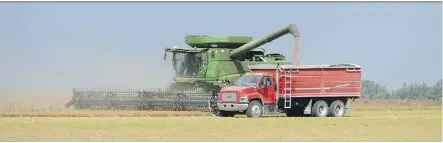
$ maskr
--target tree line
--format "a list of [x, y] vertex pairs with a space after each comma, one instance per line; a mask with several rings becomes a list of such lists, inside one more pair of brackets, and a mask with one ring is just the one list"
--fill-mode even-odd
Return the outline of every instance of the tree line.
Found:
[[385, 87], [371, 80], [363, 80], [362, 83], [362, 92], [364, 97], [362, 98], [371, 99], [386, 99], [409, 100], [434, 100], [441, 101], [442, 97], [442, 80], [440, 80], [436, 83], [432, 85], [428, 85], [425, 83], [404, 83], [402, 87], [400, 88], [389, 90]]

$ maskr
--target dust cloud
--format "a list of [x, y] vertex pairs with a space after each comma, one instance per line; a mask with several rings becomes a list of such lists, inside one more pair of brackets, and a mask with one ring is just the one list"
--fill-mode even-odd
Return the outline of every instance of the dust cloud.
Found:
[[[58, 46], [62, 48], [54, 48], [35, 58], [45, 59], [46, 63], [39, 66], [30, 66], [31, 61], [26, 62], [19, 64], [13, 62], [1, 63], [15, 66], [10, 69], [9, 78], [3, 74], [5, 80], [10, 80], [9, 85], [4, 84], [8, 88], [3, 87], [0, 91], [0, 110], [18, 110], [60, 108], [64, 108], [64, 104], [72, 98], [72, 88], [162, 88], [167, 86], [171, 81], [174, 73], [170, 57], [163, 61], [164, 52], [162, 47], [146, 53], [128, 52], [124, 51], [128, 48], [123, 47], [96, 45], [86, 43], [81, 45], [67, 46]], [[12, 58], [8, 61], [14, 61]]]

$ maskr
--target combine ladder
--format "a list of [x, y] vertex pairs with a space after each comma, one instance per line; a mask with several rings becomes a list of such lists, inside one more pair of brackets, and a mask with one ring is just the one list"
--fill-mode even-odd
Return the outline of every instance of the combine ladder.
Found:
[[290, 70], [284, 70], [284, 84], [285, 82], [284, 87], [284, 102], [285, 100], [284, 108], [291, 108], [291, 103], [292, 87], [292, 69], [288, 69]]

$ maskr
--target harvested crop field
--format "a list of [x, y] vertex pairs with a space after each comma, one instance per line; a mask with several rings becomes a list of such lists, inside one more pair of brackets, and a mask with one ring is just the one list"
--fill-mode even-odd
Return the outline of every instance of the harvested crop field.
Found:
[[442, 130], [441, 129], [441, 109], [421, 109], [419, 110], [371, 110], [355, 111], [350, 117], [338, 118], [300, 118], [278, 117], [268, 117], [257, 119], [250, 119], [243, 116], [235, 118], [193, 117], [188, 117], [184, 116], [180, 117], [4, 117], [0, 119], [0, 139], [3, 141], [441, 141]]
[[[440, 102], [410, 102], [388, 101], [358, 101], [353, 103], [351, 113], [342, 118], [294, 118], [273, 116], [256, 119], [249, 119], [242, 115], [231, 118], [222, 118], [210, 117], [206, 112], [177, 112], [159, 111], [155, 112], [139, 111], [70, 111], [62, 108], [53, 103], [62, 104], [67, 102], [51, 100], [50, 104], [43, 104], [45, 100], [25, 100], [29, 103], [15, 104], [21, 100], [10, 101], [1, 101], [9, 104], [3, 107], [0, 113], [0, 141], [401, 141], [431, 141], [442, 142], [442, 111]], [[32, 103], [37, 101], [39, 106], [18, 106]]]
[[[198, 112], [150, 112], [118, 111], [106, 111], [46, 112], [46, 114], [61, 114], [84, 117], [4, 117], [0, 118], [0, 141], [7, 141], [437, 141], [442, 142], [442, 113], [441, 108], [432, 108], [410, 109], [409, 108], [380, 110], [368, 109], [357, 109], [344, 118], [309, 118], [267, 117], [256, 119], [249, 119], [242, 115], [231, 118], [222, 118], [208, 117], [206, 113]], [[4, 112], [3, 116], [13, 113], [11, 112]], [[131, 115], [140, 117], [127, 117]], [[31, 112], [21, 112], [30, 114]]]

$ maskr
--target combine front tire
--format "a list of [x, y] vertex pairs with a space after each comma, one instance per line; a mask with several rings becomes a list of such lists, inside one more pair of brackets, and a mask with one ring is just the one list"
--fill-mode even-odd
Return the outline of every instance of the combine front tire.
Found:
[[246, 112], [247, 116], [251, 118], [257, 118], [262, 116], [263, 114], [263, 108], [262, 104], [258, 101], [256, 100], [254, 100], [249, 103], [248, 108]]
[[330, 105], [329, 110], [329, 116], [334, 117], [343, 117], [345, 113], [345, 106], [343, 102], [344, 101], [338, 100], [333, 101]]
[[222, 117], [234, 117], [235, 115], [235, 113], [234, 112], [226, 111], [219, 111], [219, 116]]
[[312, 113], [314, 117], [326, 117], [328, 114], [328, 106], [327, 102], [326, 102], [323, 100], [319, 100], [315, 102], [312, 108]]

